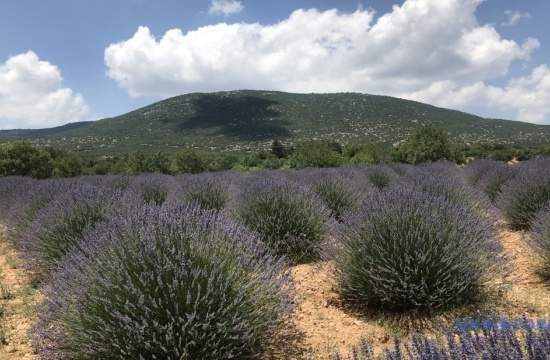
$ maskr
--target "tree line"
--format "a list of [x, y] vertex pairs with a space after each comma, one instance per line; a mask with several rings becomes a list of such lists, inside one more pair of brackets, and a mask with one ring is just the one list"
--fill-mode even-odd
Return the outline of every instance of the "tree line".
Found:
[[336, 167], [346, 165], [365, 165], [389, 162], [393, 161], [414, 164], [445, 159], [463, 164], [468, 158], [485, 158], [504, 161], [515, 159], [526, 160], [541, 155], [550, 155], [550, 146], [532, 147], [492, 144], [469, 145], [451, 144], [446, 131], [431, 127], [423, 127], [414, 132], [409, 138], [396, 146], [373, 143], [368, 143], [343, 145], [334, 141], [311, 141], [289, 146], [278, 140], [272, 142], [270, 149], [243, 154], [225, 153], [201, 153], [191, 149], [184, 149], [173, 153], [163, 152], [148, 153], [136, 152], [117, 157], [106, 157], [98, 159], [86, 159], [74, 153], [52, 147], [36, 147], [26, 141], [0, 144], [0, 176], [29, 176], [37, 178], [68, 177], [87, 175], [158, 173], [170, 174], [189, 173], [199, 173], [207, 171], [270, 169], [319, 167]]

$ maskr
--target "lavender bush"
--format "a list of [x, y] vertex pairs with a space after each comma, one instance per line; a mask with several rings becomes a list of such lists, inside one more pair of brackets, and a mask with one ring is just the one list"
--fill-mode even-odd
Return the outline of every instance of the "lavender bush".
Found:
[[0, 218], [4, 223], [13, 221], [13, 216], [11, 216], [11, 209], [18, 201], [22, 195], [27, 193], [35, 186], [38, 181], [31, 178], [11, 176], [13, 177], [0, 177]]
[[179, 196], [182, 201], [189, 204], [193, 204], [207, 210], [223, 210], [227, 202], [228, 196], [227, 190], [230, 185], [230, 180], [227, 178], [218, 176], [211, 174], [205, 175], [191, 176], [186, 179], [182, 185], [182, 191]]
[[44, 291], [44, 300], [35, 330], [34, 344], [43, 359], [252, 359], [259, 358], [269, 337], [288, 312], [288, 276], [284, 262], [268, 255], [263, 244], [247, 231], [216, 214], [182, 206], [170, 207], [145, 206], [126, 217], [116, 217], [82, 242], [81, 249], [66, 258], [56, 275]]
[[327, 221], [330, 213], [314, 193], [307, 188], [286, 180], [278, 178], [269, 178], [252, 181], [244, 186], [234, 214], [238, 220], [257, 233], [274, 255], [282, 255], [287, 257], [295, 263], [311, 261], [319, 258], [321, 244], [328, 232]]
[[401, 179], [401, 186], [407, 187], [424, 193], [443, 198], [450, 202], [458, 204], [474, 209], [481, 215], [486, 215], [489, 204], [489, 200], [484, 194], [468, 185], [460, 170], [454, 164], [446, 162], [438, 162], [427, 165], [417, 166]]
[[541, 258], [541, 265], [540, 272], [543, 277], [550, 279], [550, 207], [547, 207], [538, 214], [535, 218], [530, 235], [531, 242], [536, 250], [536, 254]]
[[516, 168], [501, 162], [489, 160], [477, 160], [467, 166], [465, 171], [469, 183], [485, 193], [493, 203], [496, 201], [502, 190], [503, 185], [512, 179], [516, 173]]
[[346, 218], [337, 236], [336, 248], [334, 257], [341, 291], [343, 298], [357, 304], [392, 310], [425, 309], [430, 310], [473, 302], [481, 297], [488, 271], [494, 268], [494, 261], [500, 250], [491, 232], [491, 226], [472, 209], [441, 197], [404, 188], [394, 188], [386, 192], [370, 194], [364, 201], [358, 214]]
[[74, 186], [66, 192], [59, 194], [38, 212], [36, 218], [30, 225], [22, 241], [22, 248], [29, 261], [30, 266], [37, 278], [44, 278], [60, 259], [74, 247], [78, 245], [83, 236], [89, 231], [93, 230], [98, 223], [107, 219], [113, 208], [113, 204], [119, 196], [116, 192], [108, 191], [81, 182], [78, 186]]
[[177, 187], [174, 178], [169, 176], [156, 174], [148, 174], [139, 176], [133, 178], [128, 187], [128, 193], [138, 194], [142, 201], [151, 205], [161, 205], [175, 194]]
[[68, 193], [77, 185], [77, 181], [72, 179], [56, 179], [54, 180], [33, 180], [22, 187], [17, 191], [15, 199], [9, 208], [6, 220], [8, 225], [9, 237], [16, 247], [21, 249], [22, 245], [22, 241], [27, 235], [32, 224], [42, 209], [46, 207], [51, 202], [62, 194]]
[[507, 165], [502, 162], [492, 160], [482, 159], [478, 159], [468, 164], [465, 168], [465, 174], [466, 178], [471, 185], [476, 186], [479, 181], [483, 178], [488, 171], [496, 167], [505, 166]]
[[387, 187], [395, 181], [398, 176], [393, 169], [386, 165], [374, 165], [366, 168], [366, 174], [368, 182], [377, 189], [381, 190]]
[[516, 175], [502, 187], [502, 195], [497, 203], [513, 230], [529, 230], [534, 219], [537, 213], [550, 203], [550, 160], [533, 160], [520, 165], [516, 171]]
[[355, 191], [350, 183], [338, 178], [325, 176], [327, 177], [320, 177], [313, 181], [312, 188], [313, 190], [330, 210], [331, 214], [339, 222], [344, 214], [357, 208], [359, 204], [359, 194]]
[[458, 331], [450, 332], [444, 341], [438, 341], [422, 336], [415, 336], [409, 343], [403, 343], [396, 339], [392, 348], [386, 350], [378, 357], [374, 356], [371, 345], [365, 339], [359, 346], [352, 348], [348, 356], [336, 354], [331, 357], [332, 360], [372, 360], [376, 358], [386, 360], [446, 360], [451, 359], [476, 360], [480, 359], [511, 360], [547, 360], [550, 355], [550, 327], [546, 321], [535, 322], [525, 320], [519, 328], [509, 327], [495, 327], [465, 331]]

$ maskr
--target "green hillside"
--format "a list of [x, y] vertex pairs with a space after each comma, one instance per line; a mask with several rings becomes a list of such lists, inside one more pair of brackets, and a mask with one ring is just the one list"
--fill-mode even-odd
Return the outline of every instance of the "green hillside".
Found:
[[305, 140], [322, 139], [336, 140], [343, 143], [371, 141], [375, 142], [394, 143], [403, 139], [415, 128], [426, 124], [447, 129], [454, 140], [467, 143], [540, 144], [550, 140], [550, 127], [511, 121], [487, 119], [461, 112], [395, 98], [351, 93], [329, 94], [295, 94], [267, 91], [234, 91], [207, 94], [197, 93], [171, 98], [117, 117], [92, 122], [72, 124], [52, 129], [5, 131], [0, 132], [0, 140], [27, 139], [37, 143], [55, 145], [93, 155], [113, 155], [138, 150], [145, 151], [166, 150], [188, 147], [204, 150], [229, 151], [240, 151], [265, 147], [274, 139], [281, 139], [290, 144]]

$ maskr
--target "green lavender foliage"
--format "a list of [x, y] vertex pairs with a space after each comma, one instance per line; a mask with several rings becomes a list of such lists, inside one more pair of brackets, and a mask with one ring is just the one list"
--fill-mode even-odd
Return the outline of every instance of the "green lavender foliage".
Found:
[[346, 217], [337, 238], [334, 258], [343, 299], [355, 304], [396, 311], [416, 309], [429, 310], [451, 307], [474, 302], [482, 297], [488, 272], [496, 266], [493, 262], [499, 255], [500, 250], [492, 234], [490, 225], [472, 209], [438, 196], [402, 187], [368, 195], [357, 214]]
[[43, 359], [161, 359], [165, 360], [224, 359], [260, 359], [271, 335], [291, 309], [287, 294], [288, 278], [285, 263], [268, 255], [262, 243], [249, 232], [215, 213], [180, 206], [170, 207], [146, 206], [122, 217], [114, 217], [98, 231], [89, 234], [83, 241], [78, 251], [72, 253], [64, 260], [55, 276], [44, 290], [44, 301], [39, 311], [39, 319], [34, 330], [34, 346]]
[[319, 259], [322, 243], [326, 238], [328, 229], [327, 222], [330, 212], [313, 192], [304, 187], [281, 178], [268, 178], [257, 180], [245, 185], [235, 210], [235, 215], [238, 220], [257, 233], [274, 255], [287, 257], [294, 263], [308, 262]]

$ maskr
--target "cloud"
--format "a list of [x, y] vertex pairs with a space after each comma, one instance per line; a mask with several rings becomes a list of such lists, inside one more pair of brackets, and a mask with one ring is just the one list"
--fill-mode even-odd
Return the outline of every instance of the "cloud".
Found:
[[314, 9], [294, 11], [286, 20], [270, 25], [255, 23], [215, 24], [184, 33], [179, 29], [172, 29], [157, 39], [147, 27], [140, 27], [131, 38], [109, 46], [105, 51], [105, 61], [109, 76], [132, 96], [147, 95], [165, 97], [188, 92], [242, 89], [270, 89], [299, 92], [323, 92], [356, 91], [412, 98], [420, 98], [442, 84], [452, 84], [448, 91], [485, 83], [507, 76], [512, 62], [529, 60], [530, 54], [541, 45], [533, 38], [521, 43], [503, 38], [493, 26], [479, 24], [474, 12], [483, 0], [407, 0], [400, 6], [394, 6], [391, 11], [377, 18], [374, 11], [361, 8], [351, 13], [344, 13], [334, 10], [321, 11]]
[[211, 4], [208, 11], [210, 15], [220, 15], [227, 16], [237, 14], [241, 12], [244, 8], [241, 1], [233, 0], [212, 0]]
[[41, 61], [34, 52], [30, 51], [9, 58], [4, 64], [0, 63], [0, 129], [27, 128], [38, 128], [49, 127], [82, 120], [89, 116], [89, 108], [81, 95], [74, 93], [71, 89], [62, 87], [62, 79], [59, 69], [47, 61]]
[[531, 18], [531, 14], [527, 12], [515, 11], [510, 10], [506, 10], [504, 14], [508, 17], [506, 21], [501, 23], [501, 26], [513, 26], [519, 23], [520, 20], [525, 19], [529, 19]]
[[511, 79], [506, 86], [502, 87], [491, 86], [481, 82], [468, 85], [462, 87], [451, 81], [438, 82], [423, 90], [406, 96], [415, 100], [428, 102], [442, 106], [447, 106], [459, 108], [474, 104], [487, 109], [501, 109], [515, 112], [520, 120], [536, 123], [544, 123], [550, 116], [550, 68], [546, 65], [537, 66], [528, 76]]

